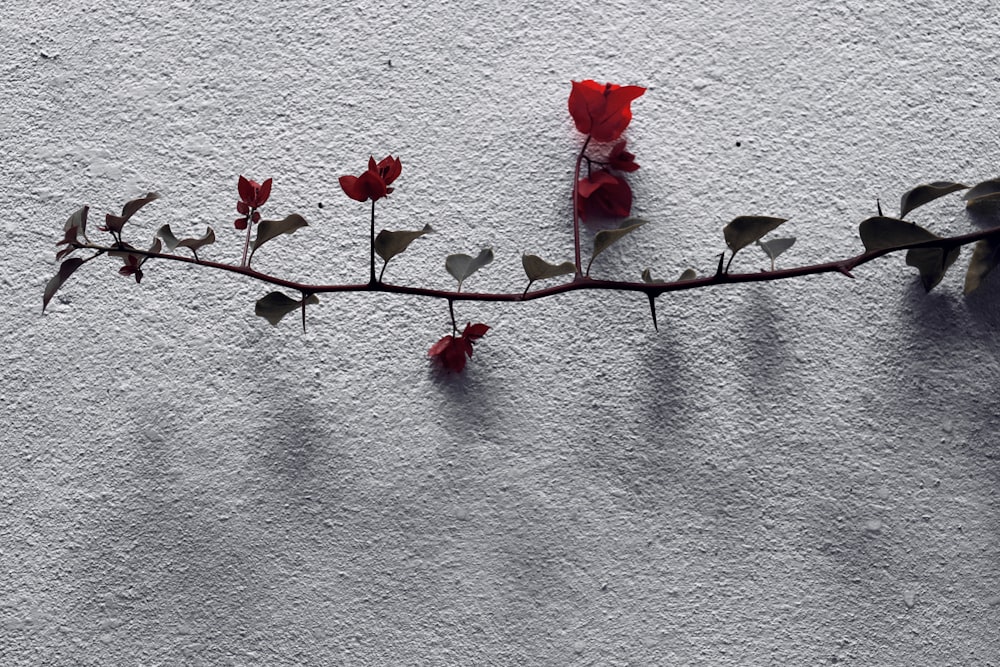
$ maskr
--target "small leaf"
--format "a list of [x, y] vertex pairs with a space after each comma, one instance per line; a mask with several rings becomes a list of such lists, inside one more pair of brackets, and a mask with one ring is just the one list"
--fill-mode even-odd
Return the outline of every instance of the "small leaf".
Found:
[[157, 236], [162, 239], [164, 244], [168, 251], [172, 252], [177, 247], [180, 242], [172, 232], [169, 224], [164, 224], [156, 233]]
[[84, 263], [83, 259], [76, 257], [71, 257], [61, 263], [57, 274], [50, 279], [45, 288], [43, 298], [43, 312], [54, 295], [66, 280]]
[[[301, 307], [303, 300], [291, 298], [280, 292], [275, 291], [258, 300], [255, 306], [255, 314], [268, 320], [272, 325], [276, 326], [284, 316]], [[319, 303], [318, 297], [313, 294], [305, 299], [305, 303], [312, 305]]]
[[159, 198], [158, 194], [154, 192], [150, 192], [144, 197], [132, 200], [126, 203], [123, 207], [121, 216], [117, 216], [110, 214], [106, 214], [106, 225], [109, 231], [120, 233], [125, 223], [140, 209], [147, 204]]
[[650, 268], [647, 268], [642, 271], [641, 277], [643, 281], [648, 284], [661, 284], [665, 281], [658, 279], [653, 279]]
[[418, 238], [434, 231], [430, 225], [426, 224], [423, 229], [415, 231], [397, 231], [381, 230], [375, 240], [375, 251], [383, 260], [386, 264], [393, 257], [405, 251], [412, 242]]
[[536, 255], [522, 254], [522, 265], [527, 276], [530, 282], [575, 273], [575, 265], [571, 262], [567, 261], [557, 265], [551, 264]]
[[941, 238], [925, 229], [912, 223], [889, 217], [872, 217], [860, 223], [859, 233], [867, 252], [873, 252]]
[[757, 241], [756, 243], [765, 253], [771, 259], [771, 270], [773, 271], [775, 267], [775, 261], [777, 257], [788, 249], [794, 244], [796, 239], [793, 237], [772, 239], [768, 241]]
[[469, 277], [479, 269], [493, 261], [494, 257], [492, 249], [488, 248], [483, 250], [474, 258], [464, 254], [454, 254], [447, 256], [445, 265], [446, 269], [458, 282], [460, 291], [461, 286], [465, 279]]
[[741, 249], [753, 243], [782, 224], [786, 219], [762, 216], [739, 216], [731, 221], [723, 230], [725, 240], [727, 245], [734, 254]]
[[680, 276], [679, 281], [684, 281], [693, 280], [697, 278], [697, 274], [695, 270], [689, 268], [684, 271]]
[[984, 200], [1000, 197], [1000, 179], [992, 179], [980, 183], [972, 187], [962, 198], [967, 202], [967, 206], [971, 206]]
[[1000, 238], [994, 237], [978, 241], [974, 250], [965, 279], [964, 292], [967, 295], [979, 288], [983, 280], [1000, 262]]
[[201, 238], [186, 238], [180, 241], [177, 245], [177, 247], [186, 247], [192, 250], [197, 257], [197, 250], [206, 245], [214, 243], [216, 239], [214, 231], [211, 227], [207, 227], [206, 233]]
[[585, 274], [589, 275], [589, 270], [594, 260], [601, 253], [616, 242], [623, 237], [647, 223], [647, 221], [639, 218], [628, 218], [622, 222], [617, 229], [599, 231], [595, 236], [594, 241], [594, 249]]
[[917, 268], [920, 273], [920, 278], [926, 292], [930, 291], [941, 281], [947, 270], [959, 257], [961, 247], [955, 247], [945, 255], [943, 248], [920, 248], [908, 250], [906, 256], [906, 264]]
[[938, 181], [918, 186], [902, 195], [901, 199], [899, 219], [904, 218], [907, 213], [927, 203], [947, 194], [970, 187], [963, 184], [945, 181]]
[[308, 225], [307, 221], [300, 215], [296, 214], [291, 214], [280, 220], [262, 220], [258, 225], [258, 229], [256, 237], [253, 242], [251, 248], [252, 249], [251, 256], [261, 246], [268, 241], [282, 234], [291, 234], [303, 227]]

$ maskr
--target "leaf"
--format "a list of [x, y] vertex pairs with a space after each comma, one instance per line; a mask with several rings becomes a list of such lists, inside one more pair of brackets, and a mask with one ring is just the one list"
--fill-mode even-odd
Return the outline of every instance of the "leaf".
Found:
[[678, 280], [683, 281], [693, 280], [697, 278], [697, 274], [695, 270], [689, 268], [684, 271]]
[[159, 198], [158, 194], [154, 192], [150, 192], [144, 197], [132, 200], [126, 203], [123, 207], [121, 216], [117, 216], [110, 214], [106, 214], [106, 226], [108, 230], [116, 233], [120, 233], [125, 223], [140, 209], [147, 204]]
[[386, 263], [393, 257], [405, 251], [412, 242], [418, 238], [426, 234], [434, 231], [430, 224], [426, 224], [423, 229], [415, 231], [397, 231], [381, 230], [375, 240], [375, 251]]
[[907, 213], [927, 203], [947, 194], [970, 187], [963, 184], [945, 181], [938, 181], [918, 186], [902, 195], [901, 199], [899, 219], [904, 218]]
[[775, 261], [777, 257], [788, 249], [794, 244], [796, 239], [793, 237], [772, 239], [768, 241], [757, 241], [756, 243], [765, 253], [771, 259], [771, 270], [773, 271], [775, 267]]
[[172, 232], [169, 224], [164, 224], [156, 233], [157, 236], [162, 239], [164, 244], [168, 251], [172, 252], [177, 247], [180, 242]]
[[[300, 308], [303, 303], [303, 299], [293, 299], [280, 292], [275, 291], [258, 300], [255, 306], [255, 314], [268, 320], [275, 327], [285, 315]], [[306, 304], [314, 305], [319, 303], [319, 299], [314, 293], [305, 299]]]
[[725, 240], [727, 245], [734, 254], [741, 249], [753, 243], [782, 224], [786, 219], [762, 216], [739, 216], [731, 221], [723, 230]]
[[76, 257], [71, 257], [61, 263], [57, 274], [50, 279], [45, 288], [43, 298], [43, 312], [54, 295], [66, 280], [84, 263], [83, 259]]
[[253, 252], [268, 241], [282, 234], [291, 234], [303, 227], [308, 225], [307, 221], [299, 214], [291, 214], [280, 220], [262, 220], [258, 225], [257, 235], [252, 244], [251, 258]]
[[980, 183], [972, 187], [962, 198], [967, 202], [967, 206], [971, 206], [986, 199], [990, 199], [1000, 197], [1000, 179], [992, 179]]
[[859, 233], [867, 252], [873, 252], [941, 238], [925, 229], [912, 223], [889, 217], [877, 216], [864, 220], [859, 227]]
[[622, 222], [617, 229], [599, 231], [595, 236], [593, 253], [585, 273], [589, 276], [589, 270], [594, 260], [601, 253], [624, 236], [644, 225], [648, 221], [638, 218], [628, 218]]
[[978, 241], [974, 250], [965, 279], [964, 292], [967, 295], [979, 288], [983, 280], [1000, 262], [1000, 238], [994, 237]]
[[460, 291], [463, 281], [474, 273], [479, 269], [493, 261], [494, 257], [492, 249], [484, 249], [474, 258], [464, 254], [452, 254], [447, 257], [445, 265], [447, 271], [458, 281]]
[[567, 261], [557, 265], [551, 264], [536, 255], [522, 254], [522, 265], [527, 276], [530, 282], [575, 273], [575, 265], [571, 262]]
[[207, 227], [206, 233], [201, 238], [186, 238], [180, 241], [177, 245], [179, 247], [186, 247], [192, 250], [197, 257], [197, 250], [206, 245], [214, 243], [216, 239], [214, 231], [211, 227]]
[[926, 292], [930, 292], [941, 280], [950, 266], [958, 259], [962, 247], [955, 247], [945, 255], [943, 248], [917, 248], [908, 250], [906, 256], [906, 263], [917, 268], [920, 273], [920, 278]]
[[658, 279], [653, 279], [650, 268], [647, 268], [642, 271], [641, 277], [643, 281], [648, 284], [661, 284], [665, 281]]
[[77, 250], [74, 244], [81, 243], [81, 235], [86, 241], [86, 228], [89, 206], [83, 206], [70, 216], [64, 226], [64, 238], [56, 243], [57, 247], [61, 245], [69, 246], [57, 252], [56, 259], [59, 260]]

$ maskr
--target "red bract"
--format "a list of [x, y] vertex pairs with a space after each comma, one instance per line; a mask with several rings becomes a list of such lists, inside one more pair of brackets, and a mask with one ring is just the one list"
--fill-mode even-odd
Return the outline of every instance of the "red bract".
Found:
[[626, 140], [622, 140], [613, 147], [608, 157], [608, 166], [613, 169], [626, 172], [635, 172], [640, 166], [634, 161], [635, 155], [625, 150], [626, 146]]
[[582, 133], [591, 135], [596, 141], [609, 142], [618, 139], [629, 123], [632, 117], [630, 102], [642, 95], [646, 89], [638, 86], [620, 86], [610, 83], [602, 85], [592, 80], [585, 80], [581, 82], [572, 82], [572, 90], [568, 102], [569, 110], [578, 130]]
[[455, 372], [463, 372], [468, 358], [473, 356], [473, 344], [487, 332], [490, 327], [481, 323], [474, 324], [468, 323], [460, 336], [448, 335], [442, 338], [430, 348], [428, 355], [447, 370]]
[[577, 189], [577, 207], [581, 219], [594, 218], [617, 218], [626, 217], [631, 213], [632, 191], [627, 182], [605, 170], [600, 170], [579, 181]]
[[394, 188], [388, 187], [401, 173], [401, 163], [399, 159], [389, 155], [376, 164], [373, 155], [369, 160], [368, 169], [358, 177], [347, 175], [340, 177], [339, 182], [344, 192], [350, 197], [358, 201], [375, 200], [385, 197], [392, 192]]
[[264, 204], [269, 197], [272, 184], [272, 179], [268, 179], [260, 184], [252, 180], [247, 179], [241, 175], [238, 182], [238, 190], [241, 201], [247, 208], [252, 209], [258, 208]]
[[235, 229], [245, 230], [249, 222], [258, 223], [261, 215], [255, 210], [268, 201], [272, 184], [272, 179], [268, 179], [261, 184], [255, 181], [247, 179], [241, 175], [238, 181], [238, 192], [241, 200], [237, 203], [236, 210], [244, 217], [234, 220]]
[[138, 255], [129, 254], [124, 257], [125, 264], [119, 270], [119, 274], [123, 276], [134, 276], [136, 283], [140, 283], [143, 276], [144, 275], [141, 269], [142, 262]]

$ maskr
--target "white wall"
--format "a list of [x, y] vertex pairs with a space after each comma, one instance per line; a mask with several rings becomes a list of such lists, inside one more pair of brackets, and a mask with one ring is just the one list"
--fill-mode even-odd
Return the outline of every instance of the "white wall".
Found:
[[[442, 302], [383, 295], [324, 296], [304, 335], [292, 321], [274, 329], [252, 313], [265, 285], [176, 263], [151, 263], [139, 287], [107, 260], [86, 265], [41, 315], [41, 296], [66, 216], [88, 202], [94, 219], [149, 189], [164, 195], [133, 222], [137, 245], [168, 221], [178, 234], [198, 235], [211, 223], [220, 237], [206, 256], [236, 262], [241, 238], [232, 227], [238, 174], [275, 180], [269, 213], [302, 212], [312, 225], [259, 251], [257, 268], [318, 283], [365, 279], [368, 209], [341, 194], [336, 179], [391, 151], [404, 161], [398, 188], [379, 208], [379, 227], [439, 229], [389, 266], [388, 281], [447, 288], [444, 255], [492, 245], [498, 259], [467, 286], [484, 292], [522, 289], [521, 252], [571, 259], [569, 191], [578, 137], [565, 109], [570, 80], [586, 78], [647, 86], [627, 135], [642, 169], [633, 176], [636, 213], [653, 221], [600, 259], [595, 275], [633, 280], [647, 266], [667, 278], [690, 266], [711, 272], [727, 220], [744, 213], [790, 217], [783, 230], [799, 238], [784, 266], [857, 254], [857, 225], [881, 199], [892, 214], [904, 190], [934, 179], [976, 182], [997, 176], [996, 7], [988, 2], [553, 3], [495, 2], [390, 3], [256, 2], [41, 3], [12, 0], [0, 25], [5, 208], [3, 277], [7, 285], [2, 374], [8, 417], [0, 428], [6, 472], [0, 475], [0, 662], [6, 665], [830, 664], [885, 665], [997, 665], [1000, 647], [1000, 523], [997, 392], [1000, 375], [998, 277], [969, 299], [961, 296], [963, 259], [930, 296], [899, 256], [864, 266], [857, 274], [687, 292], [660, 299], [660, 333], [655, 333], [642, 297], [589, 291], [520, 305], [459, 304], [458, 318], [492, 325], [463, 378], [436, 373], [424, 352], [450, 325]], [[956, 194], [908, 216], [941, 234], [972, 230]], [[747, 250], [733, 269], [764, 268], [763, 256]]]

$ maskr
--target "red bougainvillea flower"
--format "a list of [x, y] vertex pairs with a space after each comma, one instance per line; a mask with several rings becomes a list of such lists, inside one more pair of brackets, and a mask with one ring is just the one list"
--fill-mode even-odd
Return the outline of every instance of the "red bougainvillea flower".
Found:
[[389, 155], [376, 164], [373, 155], [369, 160], [368, 169], [358, 177], [349, 175], [341, 176], [339, 180], [342, 189], [349, 197], [358, 201], [375, 200], [385, 197], [394, 190], [390, 185], [401, 173], [401, 163], [399, 159]]
[[634, 161], [635, 155], [625, 150], [626, 146], [626, 140], [622, 140], [614, 145], [607, 159], [608, 165], [611, 169], [627, 172], [635, 172], [640, 166]]
[[596, 141], [609, 142], [618, 139], [629, 123], [632, 117], [630, 103], [644, 93], [646, 89], [638, 86], [620, 86], [610, 83], [603, 85], [591, 80], [585, 80], [581, 82], [572, 82], [572, 88], [568, 103], [570, 113], [578, 130], [582, 133], [591, 135]]
[[430, 348], [428, 355], [445, 369], [457, 373], [463, 371], [466, 365], [467, 359], [473, 356], [473, 344], [487, 332], [490, 327], [481, 323], [474, 324], [468, 323], [460, 336], [448, 335], [442, 338]]
[[241, 175], [238, 181], [238, 189], [240, 200], [237, 204], [237, 211], [244, 217], [234, 220], [234, 226], [241, 230], [246, 229], [249, 222], [258, 223], [261, 215], [256, 210], [268, 200], [272, 185], [272, 179], [268, 179], [262, 183], [247, 179]]
[[577, 188], [577, 206], [581, 219], [594, 218], [619, 218], [626, 217], [631, 213], [632, 192], [627, 182], [621, 178], [605, 170], [600, 170], [579, 181]]

